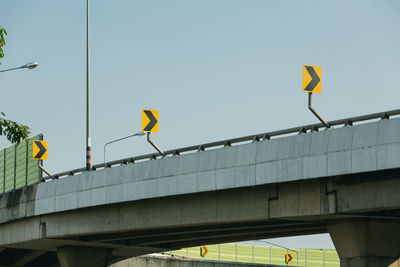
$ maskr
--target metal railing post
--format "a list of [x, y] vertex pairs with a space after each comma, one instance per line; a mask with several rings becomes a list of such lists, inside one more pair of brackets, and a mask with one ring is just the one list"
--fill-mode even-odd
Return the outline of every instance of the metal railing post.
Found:
[[255, 258], [254, 245], [252, 247], [252, 263], [255, 263]]
[[238, 252], [238, 246], [239, 245], [235, 244], [235, 260], [237, 263], [238, 259], [238, 254], [237, 256]]
[[305, 267], [307, 267], [307, 249], [305, 249]]
[[272, 247], [268, 247], [270, 248], [270, 264], [272, 264]]

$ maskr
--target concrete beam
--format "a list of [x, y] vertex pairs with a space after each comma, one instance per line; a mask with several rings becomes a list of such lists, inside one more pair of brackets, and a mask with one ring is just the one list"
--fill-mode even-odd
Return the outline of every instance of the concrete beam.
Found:
[[21, 267], [37, 258], [43, 254], [47, 252], [48, 251], [35, 250], [37, 251], [32, 251], [28, 252], [13, 263], [11, 267]]
[[111, 254], [111, 250], [107, 249], [92, 248], [84, 247], [61, 247], [57, 249], [57, 256], [59, 260], [62, 267], [85, 267], [89, 266], [94, 267], [106, 267], [110, 261], [112, 256]]

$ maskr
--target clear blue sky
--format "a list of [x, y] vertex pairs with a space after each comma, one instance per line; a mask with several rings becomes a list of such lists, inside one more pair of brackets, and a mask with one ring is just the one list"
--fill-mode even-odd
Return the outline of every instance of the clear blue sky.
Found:
[[[160, 113], [160, 132], [153, 137], [160, 147], [168, 149], [297, 126], [316, 122], [316, 118], [307, 110], [307, 94], [302, 91], [302, 64], [322, 66], [322, 94], [314, 97], [315, 108], [328, 120], [399, 108], [400, 70], [400, 0], [289, 1], [245, 0], [194, 1], [180, 0], [117, 1], [91, 0], [91, 30], [92, 136], [93, 164], [103, 162], [103, 145], [107, 142], [139, 131], [141, 126], [141, 112], [143, 108], [158, 109]], [[33, 134], [43, 133], [49, 147], [49, 157], [44, 166], [54, 173], [85, 166], [85, 0], [58, 1], [50, 0], [3, 0], [0, 7], [0, 23], [8, 32], [5, 54], [0, 69], [15, 67], [30, 61], [38, 61], [40, 65], [36, 70], [21, 70], [0, 74], [1, 110], [10, 118], [30, 126]], [[154, 152], [144, 138], [135, 138], [110, 146], [107, 153], [108, 160]], [[0, 147], [10, 146], [3, 136], [0, 140]]]

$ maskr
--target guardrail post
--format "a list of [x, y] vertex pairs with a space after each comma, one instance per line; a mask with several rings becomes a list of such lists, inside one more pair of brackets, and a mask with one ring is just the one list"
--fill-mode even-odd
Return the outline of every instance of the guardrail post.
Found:
[[305, 249], [305, 267], [307, 267], [307, 249]]
[[322, 250], [323, 254], [323, 267], [325, 267], [325, 250]]
[[219, 243], [218, 248], [218, 259], [220, 262], [221, 258], [221, 246]]
[[268, 247], [270, 248], [270, 264], [272, 264], [272, 247]]
[[237, 263], [238, 259], [237, 261], [238, 258], [238, 254], [237, 256], [238, 252], [237, 250], [238, 246], [239, 245], [235, 244], [235, 260]]
[[254, 248], [254, 244], [252, 247], [252, 263], [255, 263], [255, 257]]

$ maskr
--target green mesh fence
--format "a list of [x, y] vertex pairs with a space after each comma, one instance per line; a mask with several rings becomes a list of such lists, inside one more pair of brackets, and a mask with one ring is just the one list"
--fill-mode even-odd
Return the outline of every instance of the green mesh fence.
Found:
[[21, 142], [20, 144], [9, 147], [0, 151], [0, 193], [11, 191], [29, 185], [39, 182], [41, 175], [41, 170], [39, 167], [39, 161], [33, 159], [32, 155], [33, 147], [32, 140], [43, 140], [43, 136], [41, 134], [31, 138], [27, 141]]
[[213, 245], [209, 245], [208, 248], [209, 254], [203, 258], [200, 255], [200, 247], [194, 247], [168, 252], [172, 254], [185, 257], [209, 260], [214, 260], [249, 263], [268, 264], [288, 266], [322, 267], [339, 267], [341, 263], [335, 249], [296, 249], [297, 253], [290, 251], [294, 257], [294, 263], [285, 264], [285, 254], [289, 252], [286, 249], [277, 247], [257, 246], [243, 244], [239, 244], [225, 243], [227, 244]]

